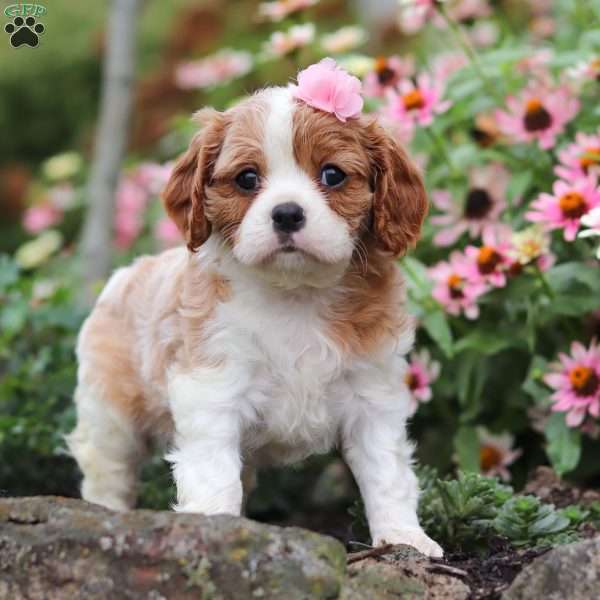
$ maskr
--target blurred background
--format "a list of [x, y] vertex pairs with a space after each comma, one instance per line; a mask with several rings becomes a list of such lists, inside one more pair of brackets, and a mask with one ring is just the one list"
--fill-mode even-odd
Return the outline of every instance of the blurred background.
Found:
[[[429, 189], [447, 188], [462, 198], [483, 184], [469, 186], [469, 170], [501, 162], [510, 183], [504, 193], [513, 208], [504, 219], [515, 230], [524, 223], [522, 206], [552, 185], [556, 150], [533, 148], [534, 140], [511, 140], [494, 115], [507, 95], [516, 94], [533, 82], [552, 88], [564, 85], [570, 68], [580, 73], [568, 89], [581, 103], [577, 124], [561, 129], [565, 145], [581, 130], [591, 135], [598, 130], [598, 87], [594, 61], [600, 46], [597, 11], [588, 2], [539, 0], [456, 0], [445, 2], [410, 0], [291, 0], [267, 2], [224, 0], [121, 1], [77, 3], [70, 0], [49, 0], [38, 5], [4, 1], [0, 37], [0, 451], [0, 493], [9, 495], [54, 494], [77, 496], [79, 476], [74, 463], [66, 454], [62, 437], [74, 425], [75, 338], [80, 325], [110, 269], [143, 254], [181, 243], [175, 227], [166, 219], [159, 198], [172, 162], [185, 147], [194, 130], [189, 115], [206, 104], [223, 110], [260, 86], [289, 83], [300, 69], [330, 54], [365, 82], [367, 109], [395, 121], [387, 89], [398, 99], [427, 86], [420, 78], [424, 72], [434, 81], [435, 93], [452, 105], [432, 107], [433, 124], [396, 117], [397, 133], [424, 167]], [[542, 284], [534, 273], [519, 289], [489, 293], [476, 324], [432, 302], [425, 270], [448, 256], [450, 249], [435, 244], [433, 227], [407, 268], [411, 270], [411, 303], [423, 324], [418, 345], [427, 352], [414, 358], [414, 376], [427, 378], [414, 402], [420, 406], [411, 425], [420, 460], [446, 474], [457, 467], [510, 476], [521, 487], [532, 467], [552, 461], [547, 444], [561, 436], [561, 448], [552, 450], [564, 473], [576, 469], [580, 480], [597, 481], [595, 435], [570, 431], [562, 421], [549, 436], [550, 390], [541, 380], [550, 360], [576, 338], [588, 343], [597, 329], [598, 285], [581, 276], [585, 306], [555, 315], [560, 327], [550, 320], [535, 322], [537, 311], [544, 312]], [[347, 512], [357, 495], [344, 464], [334, 457], [317, 457], [301, 467], [264, 473], [249, 508], [252, 517], [300, 524], [346, 536], [351, 519]], [[159, 455], [146, 470], [141, 505], [166, 509], [174, 494], [168, 471]], [[594, 257], [588, 242], [565, 249], [558, 239], [559, 262], [590, 265]], [[30, 25], [18, 22], [35, 14], [26, 6], [43, 6]], [[112, 68], [102, 73], [111, 49], [115, 50]], [[521, 306], [522, 299], [540, 297], [539, 305]], [[25, 36], [15, 37], [24, 25], [38, 40]], [[513, 334], [495, 336], [496, 328]]]

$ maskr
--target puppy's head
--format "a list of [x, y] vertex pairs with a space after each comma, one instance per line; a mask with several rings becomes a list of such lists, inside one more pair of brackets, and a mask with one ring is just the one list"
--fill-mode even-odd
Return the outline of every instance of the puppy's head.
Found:
[[191, 250], [197, 250], [213, 233], [224, 240], [239, 263], [268, 273], [270, 277], [295, 277], [299, 283], [331, 278], [332, 274], [344, 272], [361, 242], [397, 257], [416, 242], [427, 207], [426, 195], [420, 175], [401, 147], [372, 117], [362, 116], [342, 123], [334, 115], [317, 110], [295, 99], [288, 88], [269, 88], [224, 113], [204, 109], [196, 116], [202, 127], [175, 168], [164, 195], [167, 211], [180, 228]]

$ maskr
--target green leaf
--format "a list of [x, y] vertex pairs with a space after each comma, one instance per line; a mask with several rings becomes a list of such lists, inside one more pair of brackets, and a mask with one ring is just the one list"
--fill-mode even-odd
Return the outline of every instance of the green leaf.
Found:
[[430, 336], [444, 353], [447, 357], [451, 357], [454, 353], [453, 344], [453, 336], [445, 315], [441, 310], [435, 310], [425, 314], [422, 320], [422, 325]]
[[[575, 283], [582, 284], [590, 290], [600, 292], [600, 279], [597, 265], [591, 266], [581, 262], [567, 262], [555, 266], [545, 274], [547, 280], [552, 289], [557, 293], [566, 293], [572, 295], [573, 287]], [[598, 304], [600, 305], [600, 299], [596, 299]]]
[[581, 454], [581, 434], [579, 430], [573, 428], [569, 428], [566, 424], [564, 414], [560, 413], [553, 413], [548, 420], [545, 429], [545, 434], [547, 442], [546, 452], [553, 467], [559, 476], [573, 470], [579, 462]]
[[534, 174], [529, 170], [525, 170], [512, 176], [508, 184], [506, 193], [510, 201], [513, 203], [517, 200], [522, 198], [530, 185]]
[[18, 280], [19, 268], [17, 264], [7, 255], [2, 254], [0, 257], [0, 291], [4, 290], [13, 284]]
[[475, 350], [484, 355], [492, 355], [511, 347], [522, 346], [524, 341], [520, 339], [512, 332], [503, 336], [498, 330], [492, 331], [487, 331], [478, 329], [457, 341], [455, 345], [455, 352], [471, 349]]
[[458, 430], [454, 438], [454, 445], [458, 460], [459, 467], [463, 470], [469, 472], [474, 472], [478, 473], [480, 469], [480, 459], [479, 457], [480, 445], [476, 430], [473, 426], [461, 426]]

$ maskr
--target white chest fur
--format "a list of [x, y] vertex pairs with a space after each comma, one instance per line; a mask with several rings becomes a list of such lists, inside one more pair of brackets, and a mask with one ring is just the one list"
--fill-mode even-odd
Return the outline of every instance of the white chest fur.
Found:
[[219, 353], [225, 351], [225, 360], [230, 364], [241, 393], [238, 401], [243, 404], [246, 418], [244, 441], [250, 451], [272, 443], [282, 447], [282, 460], [293, 460], [313, 452], [325, 451], [334, 444], [338, 426], [338, 406], [344, 387], [344, 366], [341, 354], [327, 335], [326, 325], [319, 314], [319, 301], [317, 294], [308, 292], [284, 292], [254, 285], [234, 284], [230, 301], [219, 306], [215, 320], [215, 330], [220, 332], [210, 340], [211, 347]]

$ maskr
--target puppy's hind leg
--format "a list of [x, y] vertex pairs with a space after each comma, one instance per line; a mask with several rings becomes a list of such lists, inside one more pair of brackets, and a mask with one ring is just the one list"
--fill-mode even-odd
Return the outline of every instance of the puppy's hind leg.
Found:
[[118, 411], [112, 403], [104, 399], [96, 387], [80, 383], [75, 394], [77, 409], [77, 425], [74, 431], [66, 437], [68, 446], [83, 473], [81, 493], [84, 500], [101, 505], [114, 510], [124, 511], [134, 507], [136, 503], [139, 468], [147, 453], [146, 445], [129, 417]]

